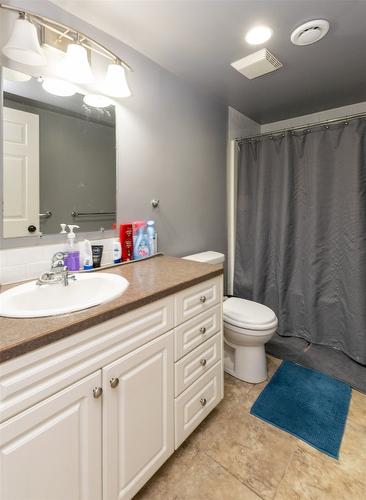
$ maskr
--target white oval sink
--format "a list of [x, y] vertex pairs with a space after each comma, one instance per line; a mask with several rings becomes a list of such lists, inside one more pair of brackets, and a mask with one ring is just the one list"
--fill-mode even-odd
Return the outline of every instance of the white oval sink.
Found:
[[0, 316], [19, 318], [26, 318], [52, 316], [69, 313], [89, 308], [112, 300], [120, 296], [127, 289], [129, 282], [123, 277], [113, 274], [99, 272], [95, 273], [76, 274], [76, 281], [70, 280], [69, 285], [65, 286], [61, 283], [53, 284], [37, 285], [35, 281], [23, 284], [10, 289], [0, 294]]

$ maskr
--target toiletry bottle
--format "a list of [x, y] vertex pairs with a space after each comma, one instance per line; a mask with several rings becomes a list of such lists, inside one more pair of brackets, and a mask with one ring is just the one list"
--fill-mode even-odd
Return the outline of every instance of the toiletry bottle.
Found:
[[158, 253], [158, 234], [155, 230], [153, 243], [154, 249], [154, 255]]
[[134, 254], [134, 259], [138, 259], [144, 256], [145, 252], [145, 246], [146, 248], [146, 253], [148, 253], [148, 251], [144, 236], [145, 222], [146, 221], [134, 221], [133, 224], [134, 239], [133, 246], [134, 244], [134, 249], [133, 256]]
[[151, 220], [147, 220], [147, 238], [148, 242], [149, 254], [151, 256], [155, 254], [154, 242], [155, 230], [155, 221]]
[[[77, 250], [75, 242], [76, 234], [74, 233], [74, 229], [79, 229], [79, 225], [69, 225], [61, 224], [61, 234], [67, 233], [67, 240], [66, 245], [64, 250], [66, 254], [64, 259], [65, 265], [69, 271], [80, 271], [80, 254], [79, 250]], [[65, 227], [69, 227], [69, 232], [66, 231]]]
[[131, 223], [125, 224], [120, 224], [120, 240], [122, 248], [122, 261], [128, 261], [133, 259], [133, 227]]
[[93, 269], [93, 265], [92, 250], [90, 241], [86, 239], [84, 242], [84, 251], [83, 268], [84, 270], [88, 270]]
[[102, 245], [95, 244], [91, 246], [92, 250], [92, 256], [93, 264], [93, 268], [97, 268], [101, 267], [101, 264], [103, 252], [103, 245]]
[[120, 239], [115, 238], [113, 242], [113, 260], [115, 264], [121, 263], [121, 256], [122, 252], [121, 248], [121, 244], [119, 240]]
[[144, 230], [143, 236], [140, 242], [138, 249], [138, 258], [145, 258], [149, 256], [149, 249], [147, 233]]

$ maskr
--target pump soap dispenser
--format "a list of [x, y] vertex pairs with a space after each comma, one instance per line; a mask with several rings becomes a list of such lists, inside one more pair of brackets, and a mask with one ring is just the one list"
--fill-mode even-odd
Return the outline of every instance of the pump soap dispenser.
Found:
[[[76, 234], [74, 233], [74, 229], [79, 229], [79, 225], [69, 225], [61, 224], [61, 234], [67, 233], [67, 240], [65, 248], [65, 252], [66, 254], [64, 259], [65, 265], [69, 271], [80, 271], [80, 252], [76, 248], [75, 242]], [[65, 231], [67, 226], [70, 232]]]

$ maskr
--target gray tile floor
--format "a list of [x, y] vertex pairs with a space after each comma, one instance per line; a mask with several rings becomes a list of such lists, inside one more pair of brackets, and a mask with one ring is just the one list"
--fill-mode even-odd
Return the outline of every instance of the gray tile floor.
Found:
[[[225, 374], [225, 396], [223, 400], [151, 479], [137, 495], [135, 500], [365, 500], [366, 484], [365, 466], [366, 460], [366, 396], [356, 391], [352, 391], [352, 398], [344, 436], [338, 461], [329, 457], [289, 434], [268, 424], [250, 414], [250, 408], [267, 383], [252, 385]], [[268, 358], [269, 379], [282, 361], [274, 358]]]

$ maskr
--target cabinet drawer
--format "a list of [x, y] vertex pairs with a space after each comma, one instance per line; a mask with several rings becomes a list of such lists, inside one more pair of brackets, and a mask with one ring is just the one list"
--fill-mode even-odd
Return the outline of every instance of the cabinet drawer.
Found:
[[174, 350], [175, 362], [204, 342], [222, 329], [222, 303], [204, 312], [183, 324], [175, 328], [175, 345]]
[[211, 411], [219, 402], [222, 398], [222, 364], [219, 360], [207, 373], [202, 376], [175, 400], [175, 448], [177, 449], [181, 444]]
[[208, 281], [206, 281], [176, 294], [175, 299], [175, 325], [178, 325], [204, 311], [216, 304], [222, 301], [222, 278], [218, 277]]
[[175, 394], [176, 398], [180, 394], [202, 375], [205, 373], [222, 358], [222, 334], [218, 333], [212, 338], [208, 340], [201, 345], [175, 364]]

